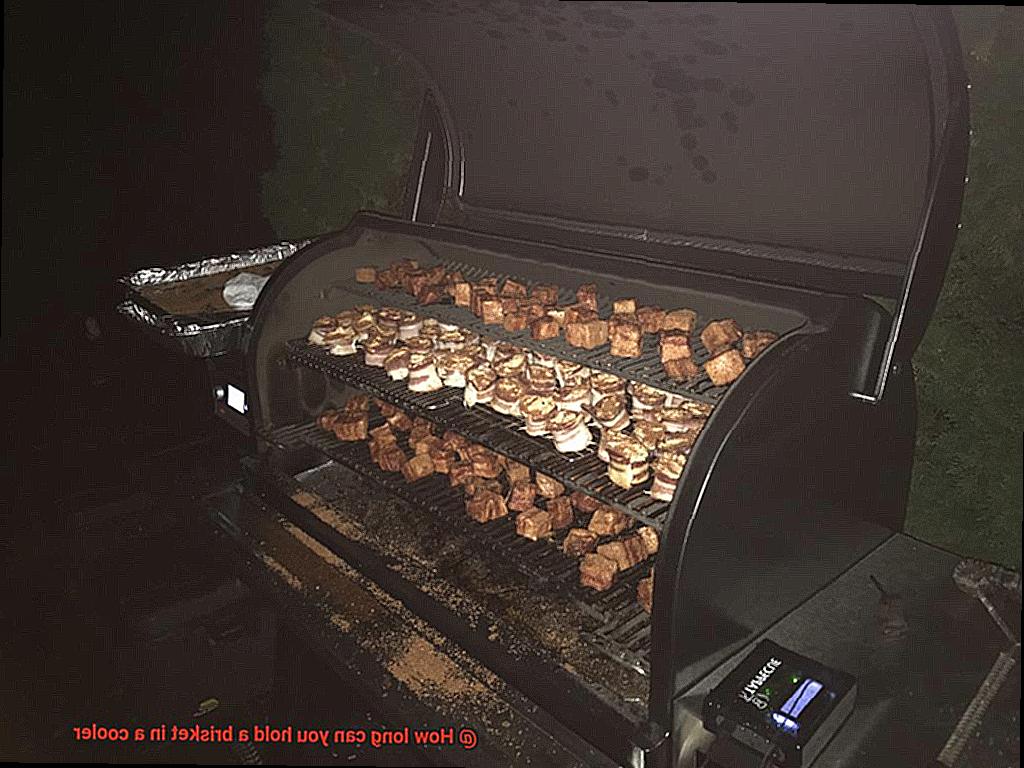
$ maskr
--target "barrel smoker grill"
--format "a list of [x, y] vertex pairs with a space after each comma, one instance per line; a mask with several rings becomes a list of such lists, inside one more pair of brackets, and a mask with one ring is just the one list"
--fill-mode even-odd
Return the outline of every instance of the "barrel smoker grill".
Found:
[[[712, 671], [884, 544], [903, 524], [916, 425], [912, 354], [930, 317], [950, 254], [960, 210], [967, 151], [966, 80], [949, 11], [903, 7], [781, 7], [569, 4], [519, 10], [457, 2], [448, 10], [426, 4], [339, 4], [333, 18], [413, 54], [428, 84], [402, 218], [362, 213], [344, 230], [305, 246], [276, 271], [255, 307], [247, 349], [249, 416], [261, 458], [255, 481], [264, 500], [424, 616], [558, 721], [618, 764], [689, 764], [677, 701]], [[567, 456], [486, 407], [465, 408], [458, 389], [418, 395], [355, 356], [336, 357], [304, 341], [314, 319], [365, 303], [399, 307], [714, 406], [670, 504], [651, 499], [648, 484], [625, 491], [611, 483], [593, 449]], [[621, 575], [603, 594], [579, 587], [577, 562], [560, 553], [560, 538], [532, 542], [518, 537], [509, 518], [479, 525], [466, 518], [461, 495], [436, 475], [412, 484], [376, 468], [364, 443], [343, 443], [315, 426], [316, 415], [357, 391], [368, 393], [599, 498], [661, 533], [657, 557]], [[596, 283], [603, 302], [633, 296], [639, 305], [694, 308], [700, 330], [709, 320], [732, 317], [745, 329], [771, 329], [781, 336], [726, 388], [702, 378], [683, 384], [665, 377], [650, 337], [641, 358], [623, 359], [484, 325], [466, 309], [445, 303], [420, 307], [406, 294], [354, 283], [354, 269], [404, 258], [461, 270], [470, 279], [492, 276], [559, 285], [566, 300], [581, 283]], [[401, 499], [411, 528], [420, 520], [451, 527], [453, 541], [494, 565], [492, 588], [510, 567], [548, 598], [575, 606], [579, 620], [563, 631], [612, 665], [573, 666], [492, 605], [492, 615], [513, 637], [482, 637], [456, 603], [430, 595], [392, 549], [343, 537], [294, 501], [297, 491], [314, 491], [327, 502], [351, 471], [375, 488], [374, 495]], [[651, 617], [636, 603], [636, 585], [653, 563], [657, 576]], [[890, 300], [891, 313], [867, 295]]]

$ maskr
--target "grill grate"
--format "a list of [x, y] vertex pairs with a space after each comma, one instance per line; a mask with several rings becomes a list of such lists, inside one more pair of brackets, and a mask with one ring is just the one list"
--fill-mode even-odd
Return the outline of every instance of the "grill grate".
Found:
[[[612, 659], [646, 675], [649, 670], [648, 654], [649, 618], [636, 601], [636, 583], [649, 572], [651, 562], [643, 563], [619, 575], [613, 587], [602, 594], [582, 587], [578, 584], [578, 562], [562, 553], [561, 547], [566, 531], [557, 532], [549, 538], [534, 542], [516, 534], [513, 515], [483, 524], [476, 523], [466, 516], [462, 490], [450, 486], [446, 475], [433, 475], [408, 484], [400, 475], [383, 471], [371, 460], [366, 442], [342, 442], [312, 422], [281, 428], [263, 437], [282, 449], [312, 446], [324, 456], [372, 481], [406, 502], [444, 518], [478, 544], [535, 581], [556, 587], [559, 591], [572, 597], [586, 614], [592, 617], [599, 626], [587, 638], [600, 650]], [[374, 420], [373, 427], [384, 422], [378, 418]]]
[[560, 454], [547, 439], [527, 435], [521, 422], [512, 417], [502, 415], [484, 406], [465, 408], [460, 389], [446, 388], [430, 393], [411, 393], [404, 381], [392, 381], [383, 369], [365, 366], [360, 355], [334, 356], [322, 348], [298, 340], [288, 343], [288, 356], [292, 361], [341, 380], [470, 439], [554, 478], [571, 489], [583, 491], [645, 524], [661, 530], [670, 505], [650, 498], [649, 490], [652, 480], [627, 490], [616, 485], [607, 477], [606, 466], [597, 456], [595, 447], [576, 454]]
[[[661, 363], [657, 337], [650, 334], [644, 334], [641, 356], [636, 358], [618, 358], [611, 355], [605, 345], [592, 351], [570, 346], [563, 337], [542, 341], [532, 340], [529, 331], [509, 332], [499, 325], [486, 325], [467, 308], [448, 304], [421, 305], [411, 296], [399, 290], [382, 291], [366, 285], [352, 283], [342, 286], [345, 290], [368, 299], [377, 304], [413, 310], [422, 316], [435, 318], [441, 322], [458, 325], [486, 337], [501, 339], [538, 352], [568, 360], [709, 404], [716, 404], [727, 390], [726, 386], [716, 387], [703, 371], [703, 365], [710, 357], [697, 335], [690, 340], [694, 361], [701, 369], [699, 376], [690, 382], [682, 383], [667, 376]], [[447, 270], [459, 270], [467, 280], [476, 281], [490, 277], [505, 278], [503, 274], [456, 262], [442, 262]], [[559, 287], [559, 304], [570, 304], [576, 301], [574, 291]], [[598, 303], [599, 312], [606, 317], [612, 313], [612, 301], [607, 297], [600, 296]]]

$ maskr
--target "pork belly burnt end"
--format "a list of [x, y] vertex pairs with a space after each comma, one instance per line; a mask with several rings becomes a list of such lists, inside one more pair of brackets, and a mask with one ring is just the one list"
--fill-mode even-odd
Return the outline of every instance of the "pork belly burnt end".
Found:
[[715, 386], [722, 386], [730, 383], [738, 378], [743, 372], [745, 365], [740, 352], [734, 349], [730, 349], [712, 358], [705, 363], [704, 368], [709, 378]]
[[573, 346], [588, 349], [593, 349], [604, 344], [608, 341], [608, 322], [597, 318], [583, 322], [577, 322], [566, 324], [566, 341]]
[[638, 536], [634, 535], [622, 539], [597, 546], [597, 553], [615, 562], [619, 571], [625, 571], [642, 562], [648, 557], [648, 552], [643, 540]]
[[516, 520], [516, 526], [517, 534], [533, 541], [537, 541], [551, 533], [552, 528], [550, 512], [538, 509], [534, 507], [517, 515]]
[[539, 494], [544, 497], [549, 499], [553, 499], [562, 495], [565, 491], [564, 485], [556, 480], [538, 472], [536, 476], [536, 482]]
[[775, 341], [778, 339], [778, 335], [772, 331], [764, 330], [755, 331], [744, 333], [741, 343], [741, 350], [743, 357], [749, 360], [755, 357]]
[[574, 557], [580, 557], [585, 554], [593, 552], [596, 548], [599, 538], [598, 534], [583, 528], [573, 528], [568, 533], [563, 543], [563, 552], [567, 555]]
[[602, 506], [594, 512], [588, 525], [589, 530], [601, 536], [618, 534], [625, 530], [629, 527], [630, 519], [627, 515], [613, 508], [606, 506]]
[[559, 530], [568, 527], [574, 523], [574, 517], [571, 503], [568, 497], [561, 496], [556, 498], [547, 500], [546, 509], [550, 513], [551, 521], [551, 526], [553, 530]]
[[725, 350], [741, 339], [742, 332], [735, 320], [730, 318], [722, 320], [710, 322], [703, 330], [700, 337], [704, 346], [711, 355], [715, 355]]
[[525, 512], [533, 508], [537, 493], [537, 486], [529, 482], [520, 481], [514, 484], [511, 489], [509, 495], [508, 506], [511, 511], [521, 512]]
[[618, 569], [615, 562], [599, 554], [591, 553], [583, 556], [580, 565], [580, 582], [581, 586], [589, 587], [597, 591], [605, 591], [611, 587]]
[[404, 477], [407, 482], [411, 483], [424, 478], [432, 474], [434, 470], [432, 461], [428, 455], [424, 454], [418, 454], [410, 459], [402, 466], [401, 470]]
[[477, 522], [484, 523], [506, 516], [508, 511], [504, 501], [500, 495], [491, 491], [482, 490], [466, 500], [466, 507], [468, 516]]
[[641, 580], [637, 586], [637, 593], [638, 601], [643, 609], [649, 614], [652, 612], [654, 576], [652, 571], [651, 575]]

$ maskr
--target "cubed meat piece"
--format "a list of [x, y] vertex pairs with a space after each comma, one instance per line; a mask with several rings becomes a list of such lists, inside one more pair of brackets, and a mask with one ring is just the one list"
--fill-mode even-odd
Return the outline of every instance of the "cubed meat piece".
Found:
[[531, 292], [531, 297], [536, 298], [542, 305], [549, 306], [557, 304], [559, 291], [557, 286], [549, 284], [537, 284], [532, 287]]
[[461, 486], [473, 478], [473, 467], [471, 461], [463, 460], [452, 464], [449, 469], [449, 478], [451, 486]]
[[741, 350], [743, 357], [749, 360], [757, 356], [761, 352], [778, 339], [778, 334], [767, 330], [759, 330], [745, 333], [744, 332], [741, 342]]
[[433, 464], [429, 455], [419, 454], [410, 459], [402, 466], [401, 470], [406, 482], [411, 483], [429, 476], [433, 473]]
[[413, 445], [415, 454], [430, 454], [433, 449], [441, 447], [441, 439], [433, 435], [427, 435]]
[[410, 272], [403, 276], [403, 286], [408, 294], [414, 296], [418, 296], [425, 287], [431, 284], [428, 274], [422, 270], [418, 270]]
[[379, 465], [382, 470], [390, 472], [399, 472], [407, 462], [408, 458], [402, 449], [396, 445], [385, 448], [380, 456]]
[[478, 452], [473, 455], [472, 462], [473, 474], [478, 477], [485, 478], [498, 478], [500, 474], [501, 470], [497, 455], [487, 451], [485, 452]]
[[369, 431], [371, 440], [381, 445], [387, 445], [396, 444], [397, 439], [389, 424], [384, 424]]
[[593, 515], [588, 525], [589, 530], [602, 536], [614, 535], [626, 530], [630, 523], [630, 518], [622, 512], [607, 506], [601, 506]]
[[317, 418], [317, 425], [323, 430], [332, 432], [334, 423], [343, 416], [337, 410], [327, 409]]
[[637, 309], [636, 304], [636, 300], [632, 298], [628, 298], [624, 299], [618, 299], [613, 302], [613, 313], [618, 314], [622, 313], [629, 314], [635, 313]]
[[435, 472], [441, 474], [449, 474], [450, 469], [456, 460], [456, 455], [454, 450], [442, 447], [444, 445], [437, 445], [432, 448], [430, 452], [430, 456]]
[[565, 308], [557, 307], [547, 308], [546, 316], [553, 320], [558, 324], [560, 328], [564, 327], [566, 323], [566, 317], [567, 311]]
[[594, 349], [608, 341], [608, 325], [607, 321], [596, 319], [584, 322], [571, 323], [566, 326], [566, 339], [569, 344], [576, 347], [587, 349]]
[[712, 358], [705, 363], [704, 368], [709, 378], [715, 386], [722, 386], [730, 383], [738, 378], [746, 366], [739, 351], [730, 349]]
[[539, 494], [544, 497], [549, 499], [553, 499], [563, 494], [565, 490], [564, 485], [554, 479], [537, 472], [536, 478], [536, 482]]
[[444, 287], [436, 285], [426, 285], [415, 294], [417, 301], [420, 305], [428, 305], [440, 303], [445, 299], [446, 295]]
[[678, 330], [688, 334], [693, 332], [697, 318], [697, 313], [690, 309], [678, 309], [666, 313], [662, 319], [661, 328], [662, 331]]
[[651, 556], [657, 553], [659, 545], [659, 538], [657, 532], [654, 528], [645, 525], [638, 530], [637, 535], [643, 543], [648, 556]]
[[643, 333], [648, 334], [655, 334], [662, 330], [663, 321], [666, 313], [662, 308], [655, 306], [646, 306], [636, 310], [637, 319], [640, 322]]
[[557, 321], [553, 318], [549, 316], [544, 316], [533, 321], [530, 326], [531, 337], [536, 340], [545, 340], [555, 338], [560, 335], [560, 327]]
[[350, 397], [346, 402], [343, 409], [346, 414], [353, 415], [362, 415], [367, 413], [369, 409], [370, 400], [369, 396], [362, 394], [358, 394]]
[[600, 537], [591, 531], [581, 528], [573, 528], [567, 534], [562, 546], [562, 549], [565, 554], [572, 557], [580, 557], [595, 550]]
[[508, 506], [511, 511], [524, 512], [534, 507], [534, 502], [537, 495], [537, 486], [529, 482], [520, 481], [512, 486], [509, 497]]
[[582, 514], [589, 514], [594, 512], [601, 508], [602, 504], [596, 499], [581, 491], [575, 491], [571, 494], [570, 498], [575, 508]]
[[521, 299], [514, 297], [507, 297], [501, 296], [499, 298], [501, 302], [503, 315], [515, 312], [520, 309], [520, 305]]
[[504, 317], [503, 309], [501, 300], [496, 298], [488, 298], [481, 301], [481, 318], [485, 324], [491, 324], [502, 325]]
[[334, 422], [333, 431], [338, 439], [344, 441], [357, 441], [366, 439], [368, 436], [368, 418], [364, 415], [355, 415], [353, 416], [346, 416]]
[[597, 288], [595, 284], [585, 284], [578, 287], [576, 294], [578, 303], [592, 310], [597, 311], [598, 307]]
[[598, 313], [594, 310], [582, 304], [575, 304], [564, 308], [562, 319], [563, 325], [585, 322], [592, 320], [598, 319]]
[[642, 562], [649, 556], [643, 541], [639, 536], [634, 535], [622, 539], [598, 546], [597, 553], [615, 562], [620, 571], [625, 571]]
[[444, 265], [439, 264], [424, 271], [425, 273], [429, 284], [434, 285], [443, 285], [445, 281], [446, 271]]
[[532, 324], [535, 320], [546, 317], [547, 313], [547, 307], [534, 298], [521, 302], [520, 306], [526, 313], [528, 322]]
[[364, 284], [375, 283], [377, 275], [377, 271], [375, 267], [371, 266], [363, 266], [356, 269], [355, 278], [357, 283]]
[[692, 351], [690, 346], [689, 335], [681, 331], [670, 331], [661, 333], [660, 342], [660, 349], [661, 361], [664, 363], [670, 360], [683, 359], [692, 357]]
[[468, 440], [461, 434], [449, 430], [444, 433], [442, 439], [442, 443], [445, 448], [449, 448], [456, 451], [469, 445]]
[[505, 458], [503, 464], [508, 482], [513, 485], [519, 482], [530, 482], [530, 470], [528, 466]]
[[522, 309], [518, 309], [504, 314], [502, 322], [504, 330], [511, 333], [527, 330], [529, 320], [527, 312]]
[[465, 307], [469, 307], [471, 303], [472, 287], [470, 283], [465, 281], [454, 283], [453, 290], [453, 295], [454, 303], [458, 306]]
[[615, 562], [599, 554], [591, 553], [583, 556], [580, 565], [580, 582], [581, 586], [589, 587], [597, 591], [605, 591], [611, 587], [618, 569]]
[[[484, 301], [496, 299], [496, 294], [495, 289], [487, 285], [482, 285], [478, 283], [472, 286], [470, 305], [471, 311], [478, 317], [482, 316], [482, 305]], [[498, 306], [501, 305], [499, 300]]]
[[505, 280], [501, 290], [501, 296], [508, 297], [527, 297], [527, 289], [525, 285], [510, 278]]
[[504, 490], [500, 481], [493, 478], [483, 478], [472, 476], [463, 486], [466, 493], [471, 496], [475, 495], [483, 491], [493, 492], [504, 497]]
[[639, 357], [641, 353], [642, 332], [639, 323], [634, 321], [619, 320], [614, 323], [614, 328], [609, 327], [610, 352], [613, 356], [626, 357]]
[[549, 535], [552, 530], [551, 517], [549, 512], [535, 508], [523, 512], [516, 517], [516, 526], [517, 534], [531, 540], [536, 541]]
[[398, 408], [392, 404], [382, 400], [375, 398], [373, 402], [379, 410], [382, 416], [386, 419], [399, 412]]
[[700, 374], [700, 368], [691, 359], [683, 358], [666, 361], [663, 365], [666, 374], [671, 378], [678, 381], [683, 381], [690, 380], [696, 377]]
[[560, 496], [548, 500], [546, 504], [546, 509], [550, 513], [551, 521], [551, 529], [558, 530], [571, 526], [574, 522], [574, 515], [571, 502], [567, 496]]
[[387, 422], [395, 431], [405, 432], [409, 431], [413, 425], [412, 419], [405, 413], [399, 410], [386, 417]]
[[508, 512], [504, 500], [499, 494], [492, 491], [483, 490], [467, 499], [466, 506], [468, 516], [477, 522], [484, 523], [506, 516]]
[[380, 290], [390, 290], [396, 288], [400, 283], [400, 276], [393, 268], [377, 271], [375, 282], [375, 287]]
[[723, 351], [741, 339], [742, 333], [737, 323], [732, 318], [710, 322], [701, 333], [700, 339], [710, 355], [715, 355]]
[[643, 609], [649, 614], [652, 612], [654, 579], [652, 572], [652, 575], [639, 581], [637, 587], [637, 599]]

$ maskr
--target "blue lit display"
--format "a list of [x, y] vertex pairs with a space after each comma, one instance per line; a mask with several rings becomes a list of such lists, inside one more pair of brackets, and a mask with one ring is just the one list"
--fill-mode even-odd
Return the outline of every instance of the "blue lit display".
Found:
[[781, 708], [780, 712], [791, 717], [796, 718], [823, 688], [822, 684], [812, 679], [806, 679], [797, 689]]

